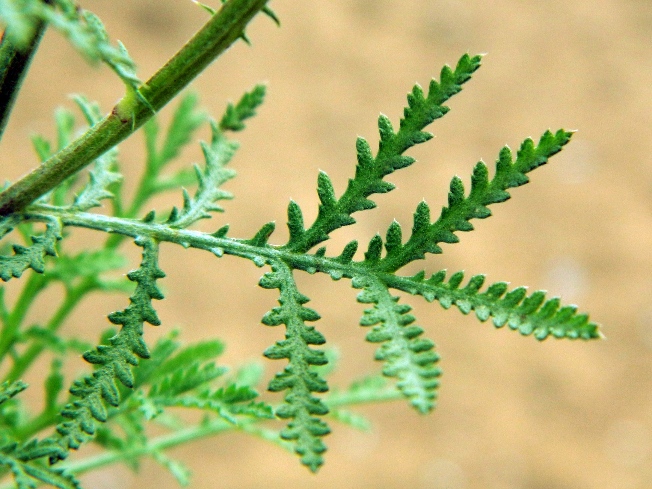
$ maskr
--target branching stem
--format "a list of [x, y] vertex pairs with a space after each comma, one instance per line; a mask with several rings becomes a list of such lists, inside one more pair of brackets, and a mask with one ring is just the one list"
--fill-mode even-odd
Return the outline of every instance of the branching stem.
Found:
[[183, 88], [240, 37], [246, 25], [266, 4], [268, 0], [230, 0], [211, 19], [194, 37], [135, 93], [129, 90], [108, 115], [73, 142], [0, 194], [0, 217], [20, 211], [39, 197], [55, 187], [68, 177], [79, 171], [105, 152], [129, 136], [179, 93]]
[[[294, 448], [291, 444], [280, 439], [276, 431], [269, 432], [260, 425], [264, 420], [258, 419], [239, 419], [236, 425], [221, 418], [217, 418], [207, 422], [154, 438], [145, 445], [137, 447], [131, 450], [115, 451], [108, 451], [98, 455], [85, 458], [71, 463], [61, 464], [59, 468], [64, 468], [77, 475], [109, 465], [127, 460], [132, 460], [196, 440], [220, 434], [233, 430], [238, 430], [264, 439], [273, 442], [287, 451], [292, 452]], [[347, 391], [332, 393], [325, 398], [325, 402], [331, 407], [336, 408], [397, 400], [403, 396], [395, 389], [375, 389], [368, 391]], [[9, 489], [10, 485], [1, 485], [0, 489]]]

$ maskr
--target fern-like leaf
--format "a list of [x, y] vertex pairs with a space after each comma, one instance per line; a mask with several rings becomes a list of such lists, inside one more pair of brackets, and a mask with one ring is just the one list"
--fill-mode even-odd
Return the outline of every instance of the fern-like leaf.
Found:
[[25, 462], [19, 455], [16, 444], [11, 444], [10, 446], [0, 447], [0, 466], [4, 467], [10, 471], [14, 479], [15, 485], [18, 489], [35, 489], [43, 484], [47, 484], [60, 489], [81, 489], [79, 482], [70, 474], [62, 470], [45, 466], [36, 462]]
[[[425, 127], [448, 112], [448, 108], [442, 105], [452, 96], [459, 92], [463, 85], [480, 66], [480, 56], [463, 55], [454, 70], [447, 66], [442, 69], [439, 83], [433, 79], [430, 83], [427, 97], [419, 85], [415, 85], [408, 97], [408, 105], [404, 110], [404, 116], [400, 122], [399, 130], [395, 131], [389, 119], [384, 114], [379, 117], [378, 124], [380, 135], [379, 148], [375, 158], [367, 141], [363, 138], [358, 138], [356, 145], [358, 162], [354, 179], [349, 180], [346, 191], [339, 199], [335, 196], [331, 182], [325, 173], [320, 173], [318, 180], [318, 191], [320, 202], [317, 218], [310, 228], [301, 233], [294, 232], [285, 247], [293, 251], [304, 252], [327, 239], [331, 231], [356, 222], [351, 216], [354, 212], [374, 208], [376, 204], [368, 198], [373, 194], [393, 191], [394, 185], [382, 179], [397, 170], [411, 165], [415, 160], [402, 154], [409, 148], [432, 138], [432, 134], [422, 131]], [[295, 230], [299, 228], [298, 223], [289, 223]]]
[[26, 389], [28, 385], [22, 381], [18, 380], [13, 382], [6, 381], [0, 384], [0, 406], [4, 403]]
[[31, 237], [33, 244], [30, 246], [25, 246], [14, 244], [13, 249], [14, 254], [9, 256], [0, 256], [0, 279], [6, 282], [13, 277], [19, 278], [26, 269], [30, 268], [39, 273], [45, 272], [45, 256], [57, 256], [56, 249], [56, 244], [61, 238], [61, 225], [60, 221], [56, 219], [52, 219], [47, 223], [45, 232], [41, 235]]
[[287, 359], [289, 363], [269, 384], [269, 390], [276, 392], [287, 391], [284, 404], [277, 409], [276, 415], [281, 418], [290, 420], [289, 424], [281, 433], [282, 439], [294, 441], [296, 453], [300, 455], [302, 463], [315, 472], [323, 463], [322, 453], [327, 449], [321, 438], [331, 432], [326, 423], [316, 416], [323, 416], [328, 413], [328, 409], [324, 403], [311, 393], [322, 393], [328, 390], [327, 382], [311, 367], [327, 364], [325, 352], [309, 347], [323, 344], [326, 338], [314, 328], [306, 325], [306, 321], [315, 321], [319, 319], [317, 312], [303, 305], [310, 300], [298, 291], [290, 269], [283, 262], [273, 262], [272, 271], [265, 274], [260, 281], [260, 286], [267, 289], [280, 289], [279, 306], [266, 313], [262, 320], [263, 324], [270, 326], [286, 325], [286, 339], [267, 349], [264, 354], [269, 359]]
[[176, 371], [165, 377], [159, 382], [153, 385], [148, 394], [149, 397], [165, 397], [172, 399], [186, 392], [191, 391], [223, 375], [228, 370], [224, 367], [218, 367], [213, 363], [203, 364], [199, 361]]
[[125, 387], [133, 387], [134, 377], [131, 368], [139, 364], [139, 358], [149, 358], [149, 351], [142, 338], [144, 321], [157, 326], [160, 322], [150, 301], [164, 298], [155, 282], [165, 274], [157, 266], [158, 244], [152, 239], [138, 238], [136, 243], [143, 248], [143, 258], [140, 268], [127, 274], [130, 280], [136, 282], [137, 286], [132, 296], [130, 305], [122, 311], [109, 314], [109, 320], [114, 324], [123, 326], [118, 334], [109, 339], [109, 345], [100, 345], [94, 350], [84, 353], [84, 359], [90, 363], [98, 366], [93, 375], [74, 382], [69, 392], [78, 399], [67, 405], [61, 414], [66, 420], [57, 425], [57, 435], [36, 444], [33, 449], [22, 448], [23, 460], [30, 460], [47, 455], [52, 463], [65, 458], [69, 449], [76, 449], [93, 436], [96, 430], [96, 421], [104, 422], [108, 418], [105, 403], [111, 406], [119, 406], [120, 396], [115, 380], [119, 380]]
[[[113, 193], [108, 189], [122, 180], [122, 174], [116, 171], [117, 167], [117, 158], [118, 152], [117, 148], [113, 148], [108, 151], [96, 159], [89, 173], [89, 181], [83, 188], [75, 198], [72, 208], [75, 210], [84, 211], [94, 207], [101, 206], [101, 200], [113, 198]], [[100, 121], [102, 115], [99, 107], [96, 103], [92, 103], [82, 96], [75, 96], [74, 99], [91, 127]]]
[[17, 343], [29, 340], [34, 342], [40, 346], [46, 348], [59, 355], [73, 352], [80, 355], [93, 346], [91, 344], [75, 338], [67, 339], [57, 334], [46, 328], [36, 326], [32, 326], [20, 334], [16, 340]]
[[439, 357], [434, 350], [434, 342], [421, 337], [423, 329], [413, 324], [415, 319], [410, 313], [411, 306], [398, 303], [398, 297], [392, 296], [387, 288], [382, 282], [370, 277], [354, 277], [353, 287], [364, 289], [358, 295], [357, 300], [364, 304], [374, 304], [373, 308], [365, 310], [360, 322], [361, 326], [375, 326], [365, 337], [369, 342], [382, 344], [376, 353], [375, 358], [384, 362], [383, 375], [398, 379], [397, 387], [419, 413], [427, 413], [435, 407], [436, 390], [439, 385], [438, 377], [442, 374], [437, 365]]
[[[126, 260], [123, 254], [114, 249], [108, 248], [91, 252], [83, 251], [77, 254], [61, 254], [52, 267], [48, 269], [48, 278], [54, 280], [58, 280], [64, 283], [67, 287], [72, 285], [82, 278], [91, 279], [101, 287], [104, 283], [102, 275], [107, 272], [121, 269], [126, 266]], [[127, 288], [131, 293], [132, 286], [125, 281], [123, 291]]]
[[214, 362], [224, 351], [224, 344], [218, 340], [212, 339], [195, 343], [187, 346], [172, 355], [177, 349], [179, 345], [175, 343], [170, 344], [169, 340], [157, 343], [150, 362], [143, 368], [139, 368], [137, 373], [140, 375], [142, 370], [145, 375], [151, 370], [147, 378], [150, 383], [155, 383], [164, 377], [179, 371], [191, 369], [193, 366], [210, 362]]
[[[232, 198], [231, 194], [221, 189], [220, 186], [235, 176], [235, 171], [226, 167], [239, 146], [237, 142], [228, 140], [223, 133], [227, 131], [239, 131], [245, 128], [244, 121], [256, 114], [256, 108], [262, 104], [265, 94], [265, 85], [256, 85], [254, 89], [244, 94], [236, 105], [229, 104], [219, 124], [211, 120], [212, 134], [211, 144], [201, 143], [206, 163], [205, 170], [201, 171], [196, 165], [195, 169], [199, 187], [193, 199], [184, 189], [184, 205], [181, 211], [174, 209], [167, 222], [174, 227], [183, 228], [202, 218], [210, 217], [209, 212], [222, 212], [224, 209], [214, 203], [219, 200]], [[189, 117], [180, 117], [185, 114], [192, 114], [190, 110], [184, 110], [183, 103], [177, 112], [179, 116], [177, 125], [181, 125], [182, 121], [188, 120], [188, 129], [194, 130], [194, 120]], [[175, 129], [173, 124], [170, 130]], [[168, 156], [163, 152], [162, 156]], [[175, 148], [181, 145], [177, 144]]]
[[235, 176], [235, 171], [226, 167], [239, 146], [236, 142], [228, 140], [223, 134], [216, 123], [211, 121], [212, 137], [210, 145], [202, 142], [201, 146], [206, 162], [205, 169], [201, 170], [197, 165], [195, 168], [199, 186], [193, 198], [184, 189], [184, 202], [183, 209], [179, 212], [174, 209], [168, 221], [169, 225], [176, 228], [185, 228], [200, 219], [210, 217], [209, 212], [223, 211], [222, 207], [214, 203], [219, 200], [232, 198], [231, 194], [221, 189], [221, 185]]
[[496, 171], [493, 179], [489, 181], [487, 165], [480, 161], [474, 169], [471, 181], [471, 192], [465, 197], [463, 182], [457, 176], [451, 181], [447, 207], [443, 208], [440, 216], [434, 223], [430, 223], [430, 209], [425, 202], [420, 203], [415, 212], [412, 234], [406, 244], [401, 244], [401, 232], [397, 222], [393, 224], [388, 231], [386, 244], [387, 254], [375, 268], [379, 270], [394, 272], [413, 260], [423, 259], [426, 253], [442, 253], [438, 243], [455, 243], [460, 240], [454, 233], [458, 231], [471, 231], [473, 227], [468, 220], [475, 218], [486, 218], [492, 214], [487, 205], [505, 201], [511, 197], [506, 190], [529, 183], [527, 173], [546, 163], [551, 156], [559, 152], [563, 146], [569, 142], [572, 133], [560, 129], [554, 134], [548, 130], [542, 135], [537, 146], [531, 139], [527, 139], [522, 143], [515, 160], [509, 147], [503, 147], [496, 163]]
[[204, 390], [195, 394], [169, 396], [165, 398], [154, 399], [155, 403], [161, 406], [192, 408], [215, 412], [218, 415], [233, 424], [238, 424], [238, 416], [252, 417], [256, 419], [274, 419], [273, 408], [264, 402], [255, 402], [259, 394], [253, 389], [247, 386], [238, 386], [230, 383], [227, 387], [216, 390]]
[[236, 105], [229, 103], [225, 112], [219, 124], [221, 131], [242, 131], [245, 127], [244, 121], [256, 115], [256, 110], [263, 102], [265, 97], [266, 89], [265, 85], [257, 85], [250, 91], [245, 93], [241, 98]]
[[189, 485], [190, 481], [191, 471], [186, 466], [186, 465], [179, 461], [171, 458], [159, 450], [152, 451], [152, 456], [156, 462], [157, 462], [170, 472], [180, 486], [185, 487]]
[[95, 162], [89, 173], [89, 182], [75, 198], [72, 209], [80, 211], [86, 211], [92, 208], [101, 206], [101, 200], [113, 198], [114, 194], [109, 189], [109, 187], [122, 180], [122, 175], [114, 171], [116, 164], [117, 150], [114, 148], [95, 160]]
[[446, 283], [446, 271], [441, 271], [426, 279], [423, 272], [409, 278], [392, 277], [388, 281], [388, 285], [407, 292], [421, 295], [429, 302], [436, 300], [446, 309], [455, 304], [464, 315], [474, 310], [479, 320], [485, 321], [491, 318], [497, 329], [506, 325], [511, 329], [517, 330], [524, 335], [533, 335], [541, 341], [551, 335], [557, 338], [582, 339], [592, 339], [601, 337], [597, 324], [589, 321], [588, 315], [578, 313], [575, 305], [561, 306], [560, 300], [556, 297], [546, 300], [545, 291], [536, 291], [529, 295], [525, 287], [518, 287], [508, 292], [508, 284], [504, 282], [497, 282], [488, 287], [485, 292], [479, 292], [484, 283], [484, 275], [474, 275], [464, 287], [460, 287], [464, 278], [463, 272], [453, 273]]

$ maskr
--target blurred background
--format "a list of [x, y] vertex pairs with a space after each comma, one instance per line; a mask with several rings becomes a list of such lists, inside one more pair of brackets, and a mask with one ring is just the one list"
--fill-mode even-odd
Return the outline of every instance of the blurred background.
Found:
[[[419, 162], [389, 178], [399, 188], [375, 199], [379, 208], [357, 215], [358, 224], [335, 233], [328, 246], [333, 254], [352, 238], [365, 243], [377, 232], [384, 233], [394, 217], [409, 228], [414, 207], [424, 198], [434, 210], [445, 204], [450, 179], [457, 174], [468, 184], [473, 165], [480, 159], [492, 164], [503, 144], [516, 148], [525, 137], [537, 138], [547, 129], [577, 129], [571, 143], [546, 166], [531, 173], [531, 183], [512, 192], [512, 200], [492, 207], [495, 216], [475, 223], [476, 231], [461, 235], [460, 243], [404, 272], [448, 270], [487, 274], [487, 284], [503, 280], [560, 295], [565, 303], [575, 303], [601, 325], [607, 340], [588, 343], [549, 339], [542, 343], [416, 298], [407, 299], [428, 336], [436, 341], [444, 372], [438, 406], [433, 414], [420, 417], [403, 402], [361, 408], [374, 424], [369, 434], [335, 424], [325, 466], [313, 476], [292, 456], [261, 441], [237, 434], [213, 438], [170, 453], [192, 467], [194, 488], [255, 488], [264, 487], [464, 489], [635, 489], [652, 487], [652, 163], [652, 3], [644, 0], [547, 1], [367, 0], [272, 0], [271, 5], [282, 21], [281, 29], [262, 16], [247, 29], [254, 46], [239, 42], [192, 85], [206, 110], [218, 117], [227, 103], [260, 81], [268, 83], [267, 101], [239, 139], [243, 145], [232, 163], [239, 176], [225, 186], [236, 198], [225, 203], [226, 213], [199, 224], [206, 231], [230, 222], [232, 237], [250, 237], [266, 221], [278, 222], [272, 243], [283, 243], [286, 206], [291, 197], [303, 207], [307, 223], [315, 216], [317, 170], [327, 171], [340, 195], [355, 167], [355, 136], [362, 135], [376, 146], [378, 113], [386, 113], [397, 127], [407, 92], [416, 81], [425, 86], [445, 63], [454, 65], [463, 53], [488, 53], [479, 72], [449, 104], [452, 112], [429, 128], [437, 138], [408, 152]], [[166, 299], [157, 306], [164, 326], [147, 334], [150, 338], [179, 326], [186, 341], [216, 336], [228, 344], [224, 362], [233, 365], [261, 358], [261, 352], [284, 334], [282, 329], [260, 326], [260, 317], [277, 302], [275, 293], [256, 286], [262, 271], [246, 261], [163, 245], [161, 255]], [[52, 110], [59, 105], [74, 107], [66, 94], [83, 93], [109, 110], [124, 90], [107, 67], [89, 68], [56, 32], [48, 32], [24, 87], [2, 143], [2, 179], [14, 180], [37, 164], [27, 138], [36, 131], [53, 137]], [[141, 79], [149, 78], [206, 20], [206, 13], [188, 0], [98, 0], [79, 3], [101, 16], [112, 38], [123, 41], [137, 62]], [[323, 318], [317, 326], [341, 352], [340, 369], [331, 384], [345, 386], [351, 377], [378, 372], [358, 322], [362, 309], [347, 281], [334, 283], [328, 277], [299, 275], [300, 288]], [[171, 475], [148, 460], [137, 477], [123, 467], [111, 467], [83, 478], [87, 488], [177, 488]], [[109, 323], [101, 316], [124, 306], [124, 297], [91, 297], [76, 313], [65, 331], [93, 341]], [[142, 167], [143, 139], [138, 134], [120, 147], [128, 188], [134, 186]], [[94, 233], [75, 230], [68, 246], [75, 248], [99, 239]], [[175, 193], [153, 203], [162, 211], [182, 202]], [[182, 156], [179, 166], [201, 160], [197, 144]], [[265, 362], [267, 379], [284, 366], [279, 362]], [[126, 244], [136, 265], [138, 249]], [[169, 107], [160, 117], [169, 121]]]

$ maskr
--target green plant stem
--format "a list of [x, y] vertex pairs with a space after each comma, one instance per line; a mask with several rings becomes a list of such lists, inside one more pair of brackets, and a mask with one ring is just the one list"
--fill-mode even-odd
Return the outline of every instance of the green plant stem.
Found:
[[[152, 439], [147, 444], [123, 451], [110, 451], [74, 462], [59, 465], [77, 475], [112, 464], [149, 455], [155, 452], [172, 448], [179, 445], [233, 430], [239, 430], [274, 443], [290, 452], [294, 451], [292, 445], [280, 439], [275, 431], [271, 437], [269, 431], [259, 427], [260, 423], [268, 420], [254, 419], [240, 419], [237, 426], [221, 418], [216, 418], [207, 422]], [[358, 392], [342, 392], [329, 395], [325, 401], [331, 407], [339, 407], [397, 400], [402, 398], [400, 392], [395, 389], [384, 388], [379, 390], [366, 390]], [[40, 429], [48, 426], [47, 422], [48, 418], [44, 418], [43, 422], [39, 423]], [[12, 486], [2, 485], [0, 489], [7, 489]]]
[[[0, 42], [0, 139], [1, 139], [7, 124], [12, 109], [25, 76], [47, 26], [45, 22], [39, 20], [35, 23], [31, 38], [24, 50], [17, 49], [11, 41], [8, 30], [5, 31]], [[45, 3], [50, 4], [52, 0], [43, 0]]]
[[80, 137], [0, 194], [0, 217], [22, 210], [40, 196], [44, 194], [129, 136], [179, 93], [183, 88], [240, 37], [246, 25], [266, 4], [268, 0], [229, 0], [192, 39], [136, 92], [128, 91], [109, 114]]
[[220, 418], [216, 418], [207, 422], [166, 435], [160, 436], [151, 440], [145, 445], [130, 450], [118, 452], [112, 451], [60, 466], [74, 473], [79, 474], [111, 464], [148, 455], [154, 452], [165, 450], [179, 445], [225, 432], [235, 429], [241, 429], [248, 432], [247, 426], [256, 423], [256, 420], [240, 420], [241, 426], [237, 426]]
[[325, 401], [329, 408], [338, 408], [351, 405], [376, 403], [377, 402], [384, 402], [404, 399], [405, 397], [400, 391], [392, 386], [379, 389], [370, 389], [348, 392], [334, 392], [328, 395]]
[[[96, 282], [94, 278], [85, 278], [81, 283], [67, 290], [63, 302], [47, 324], [46, 329], [51, 332], [57, 331], [82, 298], [89, 292], [94, 289]], [[7, 380], [15, 380], [21, 377], [24, 373], [45, 348], [44, 343], [34, 343], [22, 354], [17, 358], [12, 368], [7, 376]]]
[[18, 332], [27, 312], [37, 296], [44, 287], [48, 281], [46, 277], [40, 274], [31, 274], [24, 287], [0, 333], [0, 365], [5, 356], [13, 347]]

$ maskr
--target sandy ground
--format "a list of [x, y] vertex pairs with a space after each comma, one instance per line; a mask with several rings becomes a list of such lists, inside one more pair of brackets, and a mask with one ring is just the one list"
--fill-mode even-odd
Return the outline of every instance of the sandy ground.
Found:
[[[209, 231], [228, 221], [234, 236], [249, 237], [267, 220], [280, 224], [274, 243], [285, 240], [285, 208], [290, 197], [301, 204], [308, 220], [316, 214], [316, 178], [319, 168], [330, 174], [340, 194], [355, 165], [354, 141], [358, 134], [377, 142], [376, 117], [383, 111], [397, 124], [407, 93], [415, 81], [426, 85], [445, 63], [453, 64], [464, 53], [488, 53], [473, 80], [450, 103], [451, 113], [431, 127], [437, 138], [410, 152], [420, 161], [390, 179], [399, 189], [377, 199], [378, 209], [360, 215], [358, 225], [336, 233], [328, 248], [334, 252], [353, 237], [365, 241], [397, 219], [409, 228], [414, 207], [424, 198], [435, 209], [444, 204], [450, 179], [457, 173], [467, 182], [476, 160], [493, 161], [504, 143], [516, 148], [524, 138], [562, 127], [578, 131], [570, 145], [547, 166], [533, 172], [531, 184], [513, 191], [513, 200], [494, 207], [494, 216], [418, 267], [487, 274], [489, 283], [503, 280], [560, 295], [602, 324], [607, 340], [588, 343], [550, 340], [540, 343], [415, 298], [409, 298], [419, 322], [438, 345], [444, 371], [438, 408], [431, 416], [419, 416], [400, 403], [361, 408], [374, 424], [372, 433], [362, 434], [338, 425], [328, 440], [327, 464], [315, 477], [284, 452], [241, 434], [215, 438], [171, 453], [192, 467], [194, 488], [258, 488], [263, 487], [463, 489], [640, 489], [652, 487], [652, 295], [651, 211], [652, 207], [652, 66], [649, 49], [652, 32], [652, 3], [642, 0], [551, 1], [361, 0], [275, 0], [271, 3], [284, 24], [280, 29], [261, 17], [248, 29], [254, 47], [240, 43], [202, 75], [194, 86], [207, 110], [218, 116], [226, 103], [257, 82], [268, 82], [268, 101], [240, 139], [242, 147], [233, 164], [240, 175], [226, 186], [237, 198], [225, 204], [227, 213], [201, 225]], [[179, 326], [188, 341], [217, 335], [229, 345], [224, 361], [233, 364], [252, 359], [282, 335], [282, 330], [262, 327], [258, 322], [277, 298], [256, 286], [261, 270], [246, 262], [163, 246], [166, 296], [159, 309], [165, 331]], [[91, 69], [54, 33], [49, 32], [18, 102], [15, 115], [2, 142], [2, 177], [13, 181], [37, 163], [26, 140], [33, 131], [52, 135], [51, 112], [72, 92], [83, 92], [107, 109], [122, 95], [120, 84], [105, 68]], [[112, 37], [123, 40], [146, 79], [205, 21], [205, 13], [186, 0], [113, 0], [80, 3], [102, 16]], [[362, 310], [348, 284], [314, 276], [300, 276], [300, 287], [323, 317], [318, 327], [341, 352], [341, 372], [332, 381], [342, 386], [352, 372], [360, 376], [378, 371], [358, 322]], [[113, 467], [85, 477], [86, 488], [176, 488], [176, 483], [166, 471], [148, 460], [137, 479], [125, 467]], [[89, 298], [66, 326], [67, 333], [91, 339], [107, 325], [101, 315], [123, 306], [124, 298]], [[136, 136], [121, 147], [128, 186], [133, 187], [141, 167], [143, 140]], [[74, 231], [69, 247], [98, 239], [91, 233]], [[181, 201], [177, 194], [156, 201], [161, 210]], [[194, 148], [183, 156], [183, 165], [200, 159]], [[268, 377], [282, 367], [267, 363]]]

